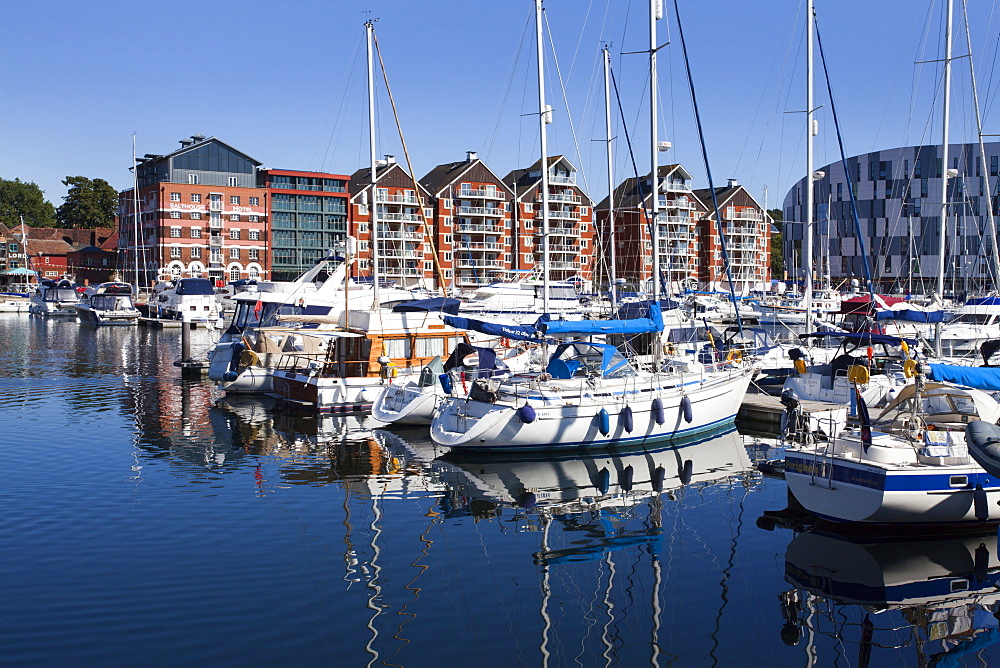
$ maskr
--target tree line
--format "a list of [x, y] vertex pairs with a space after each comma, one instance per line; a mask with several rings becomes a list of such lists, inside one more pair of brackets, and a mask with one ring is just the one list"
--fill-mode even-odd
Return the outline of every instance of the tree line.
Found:
[[93, 179], [82, 176], [67, 176], [61, 183], [69, 188], [59, 208], [45, 199], [44, 193], [34, 182], [24, 182], [17, 178], [10, 180], [0, 178], [0, 221], [11, 227], [23, 222], [31, 227], [86, 228], [114, 228], [118, 206], [118, 193], [108, 182], [101, 178]]

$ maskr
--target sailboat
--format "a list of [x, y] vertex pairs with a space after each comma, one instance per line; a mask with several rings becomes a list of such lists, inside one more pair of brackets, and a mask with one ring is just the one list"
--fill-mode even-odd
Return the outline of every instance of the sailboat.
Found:
[[[754, 368], [735, 357], [722, 363], [705, 365], [695, 360], [675, 359], [664, 361], [659, 353], [654, 356], [653, 371], [638, 368], [613, 345], [592, 341], [595, 336], [648, 334], [662, 335], [664, 325], [658, 302], [658, 280], [654, 280], [654, 297], [644, 318], [604, 321], [540, 321], [542, 339], [558, 338], [561, 342], [542, 372], [513, 375], [498, 382], [482, 378], [471, 385], [467, 396], [457, 393], [444, 399], [431, 424], [431, 438], [438, 444], [456, 449], [512, 451], [569, 448], [600, 448], [616, 444], [639, 445], [693, 436], [732, 423], [748, 387]], [[536, 0], [535, 9], [542, 174], [543, 230], [547, 230], [546, 125], [550, 108], [545, 104], [542, 39], [542, 1]], [[655, 3], [650, 3], [651, 73], [655, 91]], [[654, 233], [654, 278], [659, 276], [657, 241]], [[659, 226], [655, 211], [657, 188], [654, 184], [653, 227]], [[655, 132], [654, 128], [653, 173], [656, 184]]]

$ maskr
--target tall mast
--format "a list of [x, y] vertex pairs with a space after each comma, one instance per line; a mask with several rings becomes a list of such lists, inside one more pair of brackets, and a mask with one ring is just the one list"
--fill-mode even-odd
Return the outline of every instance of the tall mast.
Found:
[[660, 259], [658, 214], [659, 206], [658, 202], [659, 192], [658, 166], [657, 103], [658, 92], [656, 64], [657, 58], [656, 27], [656, 21], [662, 17], [662, 0], [650, 0], [649, 27], [650, 115], [651, 137], [651, 181], [650, 230], [652, 246], [652, 296], [654, 303], [658, 303], [660, 296]]
[[371, 273], [373, 284], [373, 307], [377, 308], [380, 304], [379, 293], [380, 288], [377, 207], [377, 193], [375, 109], [373, 47], [374, 20], [370, 20], [365, 23], [366, 32], [367, 56], [368, 109], [369, 115], [369, 138], [370, 160], [371, 194], [369, 205], [370, 220], [369, 227]]
[[816, 133], [814, 126], [813, 111], [814, 96], [813, 81], [813, 67], [814, 23], [813, 0], [807, 0], [806, 71], [806, 117], [807, 127], [805, 197], [805, 221], [803, 233], [803, 263], [805, 270], [803, 297], [805, 309], [805, 333], [812, 332], [812, 285], [813, 263], [813, 228], [814, 224], [813, 205], [814, 196], [813, 185], [813, 161], [813, 138]]
[[[943, 84], [942, 143], [941, 150], [941, 205], [939, 229], [938, 264], [938, 295], [943, 299], [944, 295], [945, 275], [945, 257], [947, 225], [948, 179], [948, 150], [950, 115], [950, 91], [951, 69], [952, 35], [953, 7], [951, 0], [946, 0], [945, 50], [943, 62], [944, 67], [942, 84]], [[942, 356], [941, 323], [937, 322], [935, 326], [935, 351], [938, 356]]]
[[610, 52], [606, 45], [603, 50], [605, 95], [606, 147], [608, 188], [609, 192], [608, 201], [608, 241], [610, 249], [608, 260], [610, 264], [609, 271], [609, 293], [612, 310], [617, 306], [616, 263], [616, 252], [614, 216], [614, 185], [613, 162], [610, 87]]
[[133, 234], [134, 246], [133, 261], [135, 273], [135, 284], [133, 288], [133, 296], [137, 298], [139, 294], [140, 278], [140, 252], [139, 247], [141, 238], [139, 227], [140, 220], [139, 203], [139, 195], [138, 164], [136, 156], [136, 143], [135, 132], [132, 136], [133, 164]]
[[540, 135], [541, 171], [542, 240], [543, 246], [543, 311], [548, 314], [550, 295], [549, 243], [550, 225], [548, 204], [549, 196], [549, 179], [548, 168], [546, 126], [552, 119], [551, 108], [546, 105], [544, 87], [544, 57], [542, 19], [542, 0], [535, 0], [537, 67]]

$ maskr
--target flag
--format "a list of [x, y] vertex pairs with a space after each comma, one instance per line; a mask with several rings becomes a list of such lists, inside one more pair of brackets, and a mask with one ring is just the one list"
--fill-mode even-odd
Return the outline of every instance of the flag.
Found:
[[261, 300], [257, 300], [257, 301], [254, 308], [254, 312], [255, 316], [259, 316], [260, 312], [262, 311], [263, 305]]
[[867, 453], [869, 448], [872, 444], [872, 437], [871, 422], [867, 406], [863, 398], [859, 387], [855, 386], [858, 415], [861, 425], [860, 433], [862, 442], [863, 451]]

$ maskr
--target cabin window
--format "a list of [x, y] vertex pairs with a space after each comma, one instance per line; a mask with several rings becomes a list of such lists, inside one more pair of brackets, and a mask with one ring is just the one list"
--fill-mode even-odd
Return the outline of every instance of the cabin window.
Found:
[[392, 358], [409, 358], [411, 354], [411, 344], [408, 338], [402, 339], [387, 339], [383, 340], [385, 356]]
[[444, 338], [416, 338], [416, 357], [431, 357], [444, 355]]

